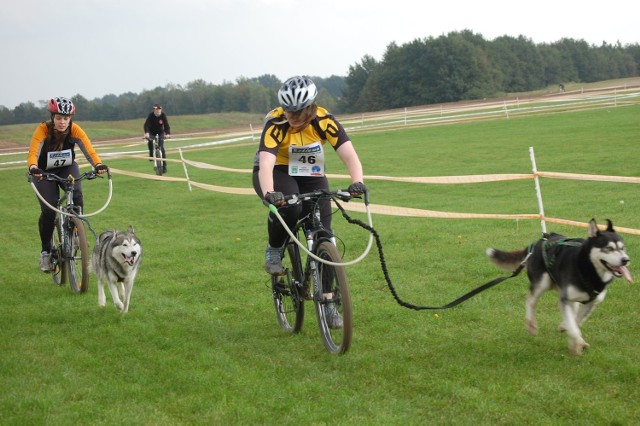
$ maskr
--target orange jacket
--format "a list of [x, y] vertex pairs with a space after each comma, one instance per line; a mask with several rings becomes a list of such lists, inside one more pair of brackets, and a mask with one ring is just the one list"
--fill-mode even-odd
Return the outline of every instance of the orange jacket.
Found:
[[[35, 130], [33, 134], [27, 158], [28, 168], [35, 166], [43, 170], [47, 170], [47, 159], [50, 148], [45, 146], [45, 141], [47, 137], [48, 129], [47, 122], [42, 122]], [[63, 150], [70, 149], [72, 153], [72, 160], [75, 160], [75, 146], [79, 147], [90, 164], [94, 167], [101, 162], [99, 157], [86, 134], [79, 125], [72, 122], [70, 132], [63, 145]]]

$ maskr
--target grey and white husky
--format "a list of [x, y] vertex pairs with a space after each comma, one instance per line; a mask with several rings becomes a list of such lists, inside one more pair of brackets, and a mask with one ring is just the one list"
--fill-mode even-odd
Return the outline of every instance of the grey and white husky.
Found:
[[103, 307], [107, 304], [104, 289], [105, 281], [108, 286], [115, 305], [122, 312], [128, 312], [129, 305], [135, 277], [141, 261], [142, 251], [141, 242], [135, 234], [132, 225], [125, 231], [106, 231], [98, 236], [92, 256], [92, 269], [98, 280], [98, 304]]
[[604, 300], [608, 287], [615, 278], [623, 277], [632, 284], [632, 278], [627, 266], [630, 262], [621, 236], [615, 232], [611, 221], [607, 219], [607, 229], [600, 232], [594, 219], [589, 222], [587, 239], [566, 237], [558, 234], [552, 234], [523, 250], [506, 252], [491, 248], [487, 249], [487, 254], [494, 263], [501, 268], [514, 271], [526, 258], [526, 268], [530, 283], [530, 294], [526, 301], [526, 323], [529, 333], [536, 335], [538, 330], [535, 313], [535, 308], [539, 298], [545, 292], [553, 289], [559, 291], [560, 307], [563, 320], [558, 329], [567, 332], [569, 351], [578, 356], [589, 346], [582, 337], [580, 326], [586, 321], [596, 305]]

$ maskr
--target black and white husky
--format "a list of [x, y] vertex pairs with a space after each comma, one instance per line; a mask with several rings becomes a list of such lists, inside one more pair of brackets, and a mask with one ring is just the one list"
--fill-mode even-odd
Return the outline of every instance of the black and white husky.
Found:
[[596, 305], [605, 299], [608, 286], [615, 278], [623, 277], [631, 284], [632, 278], [627, 266], [631, 260], [626, 252], [622, 237], [616, 233], [610, 220], [605, 231], [599, 230], [594, 219], [589, 222], [587, 239], [566, 237], [558, 234], [552, 234], [523, 250], [509, 252], [505, 252], [491, 248], [487, 249], [487, 254], [496, 265], [504, 269], [514, 271], [526, 258], [526, 268], [530, 283], [530, 294], [526, 301], [526, 323], [529, 333], [537, 335], [537, 326], [535, 308], [539, 298], [544, 292], [554, 289], [559, 291], [560, 305], [563, 321], [559, 326], [560, 330], [567, 332], [569, 349], [574, 355], [580, 355], [585, 348], [589, 346], [582, 337], [580, 326], [586, 321]]
[[104, 289], [105, 281], [108, 286], [115, 305], [122, 312], [128, 312], [131, 294], [135, 278], [140, 264], [142, 252], [141, 242], [134, 233], [133, 227], [129, 226], [128, 231], [119, 231], [115, 230], [103, 232], [97, 239], [92, 256], [92, 269], [98, 280], [98, 304], [103, 307], [107, 304]]

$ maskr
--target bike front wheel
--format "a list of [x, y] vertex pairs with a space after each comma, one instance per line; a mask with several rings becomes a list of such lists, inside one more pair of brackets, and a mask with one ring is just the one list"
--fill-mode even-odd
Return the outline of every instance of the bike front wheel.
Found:
[[162, 153], [159, 147], [156, 147], [154, 153], [154, 168], [156, 175], [161, 176], [162, 176], [163, 172], [163, 162], [162, 157], [163, 159]]
[[298, 333], [302, 328], [304, 317], [304, 295], [302, 289], [302, 269], [299, 250], [295, 244], [289, 243], [285, 254], [282, 261], [285, 268], [285, 274], [280, 276], [272, 276], [272, 291], [275, 309], [279, 325], [285, 330], [292, 333]]
[[54, 284], [58, 286], [61, 286], [66, 283], [67, 277], [67, 267], [62, 251], [62, 216], [58, 214], [56, 218], [55, 226], [52, 238], [50, 258], [51, 258], [51, 273]]
[[[320, 290], [314, 294], [314, 301], [318, 323], [322, 339], [328, 351], [335, 354], [343, 354], [350, 348], [352, 337], [352, 307], [349, 286], [346, 273], [344, 267], [330, 265], [317, 261], [319, 283], [317, 288]], [[334, 244], [329, 241], [321, 241], [314, 253], [321, 259], [336, 263], [342, 263], [342, 258]]]
[[75, 217], [70, 219], [70, 227], [67, 232], [70, 244], [70, 256], [68, 262], [69, 281], [72, 291], [76, 293], [80, 292], [84, 293], [88, 290], [89, 280], [89, 251], [85, 227], [83, 221]]

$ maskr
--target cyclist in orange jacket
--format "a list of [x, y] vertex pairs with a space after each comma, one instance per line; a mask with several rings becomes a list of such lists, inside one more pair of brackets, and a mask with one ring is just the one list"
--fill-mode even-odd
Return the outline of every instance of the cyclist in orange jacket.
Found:
[[[34, 178], [34, 183], [41, 196], [50, 204], [56, 206], [59, 195], [59, 188], [57, 182], [42, 180], [43, 170], [64, 177], [71, 175], [77, 178], [80, 174], [79, 166], [75, 161], [75, 146], [79, 147], [86, 158], [99, 174], [107, 172], [108, 168], [101, 161], [85, 132], [70, 119], [75, 113], [75, 106], [71, 100], [63, 97], [49, 99], [48, 108], [51, 114], [51, 119], [38, 125], [33, 134], [28, 154], [27, 161], [29, 172]], [[49, 254], [54, 230], [56, 213], [39, 200], [41, 209], [39, 220], [39, 231], [41, 242], [41, 253], [39, 267], [44, 272], [51, 272], [51, 266]], [[83, 196], [80, 182], [75, 182], [74, 204], [82, 210], [83, 202]]]

